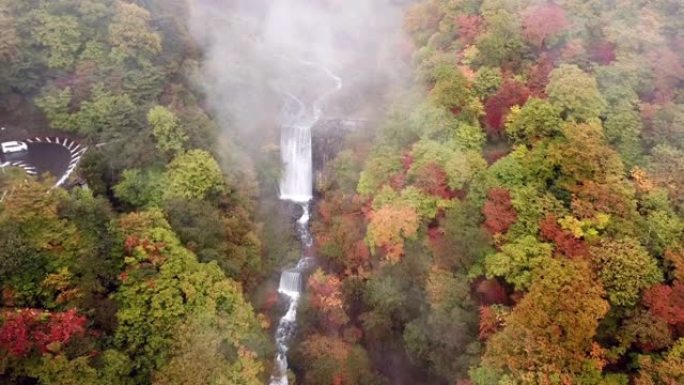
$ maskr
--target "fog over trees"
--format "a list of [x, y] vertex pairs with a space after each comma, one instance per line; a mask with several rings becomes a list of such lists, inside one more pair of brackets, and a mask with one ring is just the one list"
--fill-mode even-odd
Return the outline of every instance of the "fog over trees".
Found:
[[[0, 142], [67, 137], [87, 150], [64, 186], [54, 187], [59, 175], [27, 175], [26, 149], [0, 153], [0, 383], [11, 385], [210, 385], [294, 384], [317, 385], [672, 385], [684, 383], [684, 4], [678, 0], [278, 0], [0, 0]], [[288, 124], [311, 136], [294, 138], [312, 154], [312, 200], [294, 203], [280, 200], [280, 182], [288, 169], [281, 154]], [[297, 271], [297, 314], [287, 313], [290, 299], [279, 289], [280, 275], [304, 259], [312, 264]], [[287, 318], [287, 368], [279, 372], [277, 336]]]

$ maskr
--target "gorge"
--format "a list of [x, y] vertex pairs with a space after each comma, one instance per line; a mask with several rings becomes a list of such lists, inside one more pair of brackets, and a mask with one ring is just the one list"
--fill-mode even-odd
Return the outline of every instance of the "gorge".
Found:
[[299, 205], [302, 210], [302, 215], [297, 221], [296, 227], [301, 244], [301, 258], [295, 267], [282, 270], [278, 292], [287, 300], [287, 311], [279, 321], [275, 335], [277, 352], [276, 357], [276, 368], [270, 380], [271, 385], [288, 385], [287, 371], [288, 367], [287, 358], [290, 341], [295, 331], [297, 308], [303, 287], [304, 275], [315, 263], [313, 252], [313, 239], [309, 229], [310, 206], [313, 195], [312, 135], [311, 130], [322, 116], [324, 104], [328, 97], [343, 88], [343, 80], [326, 67], [310, 61], [298, 60], [301, 65], [322, 73], [333, 81], [334, 85], [331, 89], [320, 94], [308, 105], [293, 93], [287, 91], [282, 94], [287, 100], [284, 104], [282, 115], [281, 154], [283, 165], [283, 173], [280, 184], [280, 199]]

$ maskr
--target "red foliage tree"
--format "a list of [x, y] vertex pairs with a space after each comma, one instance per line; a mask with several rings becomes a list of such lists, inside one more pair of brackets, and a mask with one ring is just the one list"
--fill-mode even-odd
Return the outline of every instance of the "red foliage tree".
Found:
[[606, 41], [597, 41], [592, 44], [589, 48], [589, 53], [591, 60], [598, 63], [602, 65], [607, 65], [613, 62], [616, 58], [616, 54], [615, 52], [616, 48], [616, 44]]
[[545, 45], [547, 38], [560, 34], [568, 28], [569, 24], [566, 15], [565, 10], [561, 7], [553, 3], [546, 3], [528, 9], [522, 21], [523, 33], [524, 38], [537, 48], [541, 48]]
[[435, 162], [430, 162], [422, 168], [415, 178], [414, 185], [426, 194], [446, 199], [450, 199], [454, 196], [453, 192], [449, 189], [446, 172]]
[[488, 305], [495, 304], [506, 304], [510, 302], [506, 289], [497, 279], [484, 279], [476, 285], [476, 291], [479, 295], [480, 303]]
[[582, 257], [588, 255], [588, 247], [582, 240], [577, 238], [569, 231], [562, 229], [553, 215], [548, 215], [540, 224], [540, 231], [543, 239], [554, 242], [556, 245], [558, 251], [567, 257], [572, 258]]
[[49, 320], [34, 332], [34, 337], [38, 347], [43, 352], [48, 352], [53, 344], [58, 343], [60, 346], [66, 343], [74, 336], [84, 336], [86, 328], [86, 318], [77, 314], [76, 309], [71, 309], [66, 312], [50, 314]]
[[49, 313], [34, 309], [26, 309], [16, 312], [7, 313], [3, 316], [4, 321], [0, 329], [0, 349], [1, 349], [16, 357], [24, 357], [35, 348], [44, 353], [58, 349], [69, 341], [73, 336], [84, 336], [86, 329], [86, 318], [78, 315], [75, 309], [60, 313]]
[[0, 330], [0, 347], [15, 357], [22, 357], [26, 356], [33, 346], [31, 332], [37, 322], [40, 312], [36, 310], [27, 309], [19, 312], [7, 314]]
[[684, 64], [677, 53], [668, 48], [659, 48], [650, 53], [649, 58], [650, 63], [655, 75], [655, 80], [656, 90], [654, 96], [656, 101], [663, 103], [672, 100], [676, 87], [680, 81], [684, 80]]
[[403, 171], [398, 171], [390, 177], [389, 182], [389, 186], [396, 190], [402, 190], [406, 185], [406, 173]]
[[536, 64], [532, 66], [529, 72], [527, 85], [532, 95], [539, 98], [545, 98], [546, 95], [545, 91], [549, 81], [549, 75], [554, 68], [554, 61], [548, 54], [542, 54]]
[[504, 127], [505, 119], [511, 108], [516, 105], [522, 106], [526, 102], [530, 95], [530, 90], [523, 84], [514, 80], [507, 79], [496, 93], [485, 101], [485, 121], [488, 133], [493, 136], [501, 135]]
[[500, 188], [492, 188], [488, 194], [488, 199], [485, 203], [482, 210], [485, 217], [484, 227], [492, 234], [501, 233], [505, 233], [509, 228], [517, 219], [517, 213], [512, 205], [510, 193], [506, 189]]
[[438, 242], [443, 238], [444, 234], [444, 233], [443, 229], [437, 226], [433, 226], [435, 227], [429, 227], [427, 231], [428, 238], [430, 242]]
[[645, 291], [643, 298], [644, 304], [648, 307], [650, 312], [656, 317], [663, 320], [667, 323], [674, 326], [684, 326], [684, 285], [676, 280], [673, 286], [663, 285], [656, 285]]
[[402, 163], [404, 171], [407, 172], [412, 166], [414, 161], [414, 157], [410, 151], [409, 151], [405, 153], [404, 154], [402, 158]]
[[459, 37], [458, 39], [461, 44], [465, 46], [472, 44], [480, 33], [482, 29], [482, 19], [480, 16], [472, 15], [459, 15], [455, 17], [456, 24], [458, 27], [458, 33]]

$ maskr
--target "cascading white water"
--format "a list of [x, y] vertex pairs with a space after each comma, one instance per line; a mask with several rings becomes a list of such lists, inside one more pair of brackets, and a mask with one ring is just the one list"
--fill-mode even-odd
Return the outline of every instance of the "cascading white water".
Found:
[[301, 292], [302, 285], [301, 280], [302, 279], [301, 272], [295, 269], [290, 269], [282, 272], [279, 287], [279, 291], [288, 295], [297, 294]]
[[313, 266], [314, 262], [310, 252], [313, 244], [313, 239], [309, 230], [310, 204], [313, 194], [313, 183], [312, 146], [311, 129], [321, 117], [323, 103], [328, 96], [342, 88], [342, 80], [327, 68], [317, 63], [299, 60], [302, 65], [316, 69], [332, 79], [336, 85], [331, 91], [321, 94], [308, 109], [302, 100], [292, 93], [282, 92], [288, 99], [284, 108], [284, 122], [281, 133], [281, 154], [284, 170], [280, 183], [280, 199], [297, 203], [302, 207], [302, 214], [297, 223], [297, 230], [302, 246], [302, 256], [296, 267], [284, 270], [281, 274], [278, 292], [284, 296], [288, 302], [286, 314], [279, 321], [276, 331], [276, 368], [270, 379], [270, 385], [288, 385], [287, 370], [288, 370], [287, 353], [289, 349], [289, 343], [295, 331], [297, 308], [304, 283], [304, 273]]

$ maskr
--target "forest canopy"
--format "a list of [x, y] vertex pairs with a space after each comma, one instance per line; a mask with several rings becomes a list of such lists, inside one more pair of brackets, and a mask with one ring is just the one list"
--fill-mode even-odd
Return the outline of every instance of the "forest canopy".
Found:
[[[681, 324], [665, 315], [676, 313], [684, 236], [682, 196], [683, 122], [678, 112], [684, 104], [683, 5], [672, 1], [650, 1], [423, 0], [407, 7], [404, 26], [415, 71], [415, 85], [391, 108], [377, 130], [349, 144], [328, 169], [315, 225], [319, 254], [329, 263], [330, 282], [340, 279], [347, 292], [343, 299], [349, 322], [359, 329], [374, 366], [392, 384], [409, 375], [411, 383], [446, 383], [463, 385], [546, 384], [676, 384], [684, 382]], [[339, 171], [354, 168], [359, 171], [357, 189], [335, 182]], [[319, 322], [305, 342], [331, 327]], [[384, 360], [391, 354], [401, 357], [393, 365]], [[343, 340], [346, 327], [338, 327], [336, 332]], [[369, 150], [364, 142], [367, 137], [374, 142]]]
[[0, 284], [2, 291], [0, 318], [0, 382], [4, 384], [261, 384], [267, 373], [266, 357], [273, 350], [267, 337], [265, 316], [256, 311], [245, 291], [250, 290], [268, 274], [262, 263], [264, 254], [253, 209], [253, 192], [236, 183], [236, 167], [226, 167], [214, 143], [220, 132], [202, 103], [201, 91], [189, 80], [200, 54], [185, 25], [188, 11], [183, 1], [132, 2], [112, 0], [0, 1], [0, 58], [0, 119], [11, 128], [76, 138], [89, 149], [79, 167], [79, 184], [89, 188], [52, 188], [50, 179], [34, 179], [13, 171], [1, 174], [2, 196], [0, 207]]
[[[289, 359], [291, 383], [314, 385], [438, 384], [443, 385], [671, 385], [684, 383], [684, 4], [677, 0], [405, 0], [402, 39], [395, 47], [397, 59], [412, 68], [412, 81], [385, 93], [371, 84], [354, 92], [378, 99], [363, 111], [374, 116], [358, 128], [330, 134], [334, 144], [317, 165], [311, 227], [317, 266], [307, 274]], [[277, 124], [252, 138], [207, 106], [244, 101], [214, 101], [197, 80], [207, 53], [189, 30], [190, 4], [183, 0], [0, 0], [0, 120], [9, 127], [76, 138], [89, 148], [69, 186], [55, 189], [51, 177], [32, 177], [8, 166], [0, 175], [0, 383], [22, 385], [106, 384], [111, 385], [266, 384], [273, 369], [273, 331], [280, 311], [276, 284], [279, 269], [298, 255], [290, 212], [274, 196], [281, 167]], [[231, 62], [229, 75], [261, 91], [257, 69], [237, 69]], [[240, 42], [256, 42], [248, 29]], [[344, 6], [330, 0], [318, 6]]]

